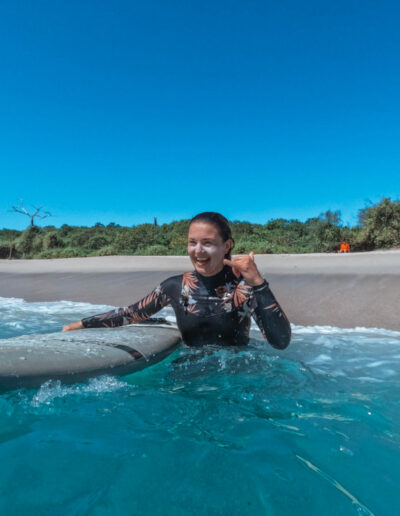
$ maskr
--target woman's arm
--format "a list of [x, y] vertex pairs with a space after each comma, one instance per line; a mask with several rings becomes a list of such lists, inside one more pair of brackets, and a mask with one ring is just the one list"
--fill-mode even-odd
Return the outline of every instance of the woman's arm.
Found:
[[260, 329], [265, 339], [275, 348], [280, 349], [284, 349], [289, 345], [291, 337], [291, 330], [290, 323], [269, 287], [268, 283], [264, 280], [263, 284], [253, 287], [253, 298], [251, 304], [253, 304], [252, 311], [252, 315]]
[[289, 345], [291, 336], [291, 330], [289, 321], [269, 288], [268, 283], [261, 276], [255, 263], [254, 256], [254, 252], [250, 252], [249, 255], [235, 257], [233, 260], [224, 259], [224, 263], [232, 267], [233, 272], [237, 277], [242, 276], [246, 282], [253, 290], [253, 297], [250, 303], [250, 308], [252, 311], [252, 315], [259, 327], [263, 335], [273, 347], [280, 349], [284, 349]]
[[63, 332], [83, 328], [88, 328], [115, 327], [143, 321], [169, 304], [168, 296], [163, 291], [160, 285], [148, 295], [138, 302], [127, 307], [114, 309], [108, 312], [88, 317], [76, 322], [63, 327]]

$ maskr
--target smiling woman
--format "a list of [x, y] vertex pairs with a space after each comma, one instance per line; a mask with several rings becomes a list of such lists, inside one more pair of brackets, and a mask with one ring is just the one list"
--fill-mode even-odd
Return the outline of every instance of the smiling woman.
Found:
[[195, 270], [181, 275], [171, 277], [164, 281], [142, 300], [125, 308], [119, 308], [106, 313], [93, 316], [65, 326], [62, 331], [96, 327], [112, 327], [141, 322], [168, 305], [172, 306], [175, 312], [178, 326], [184, 342], [191, 346], [199, 346], [207, 344], [234, 345], [244, 345], [248, 343], [251, 317], [256, 321], [263, 335], [274, 348], [283, 349], [289, 345], [291, 333], [290, 324], [266, 282], [261, 276], [254, 261], [254, 253], [230, 259], [233, 241], [229, 224], [226, 218], [216, 212], [204, 212], [194, 217], [190, 223], [188, 237], [188, 252]]
[[190, 225], [188, 237], [188, 253], [195, 268], [202, 275], [208, 277], [218, 273], [221, 269], [224, 259], [229, 253], [233, 244], [232, 239], [223, 242], [217, 228], [210, 224], [202, 222], [194, 222]]

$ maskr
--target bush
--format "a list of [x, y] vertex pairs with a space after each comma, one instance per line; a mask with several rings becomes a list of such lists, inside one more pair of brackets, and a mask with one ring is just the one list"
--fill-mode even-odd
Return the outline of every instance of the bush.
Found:
[[172, 248], [169, 249], [167, 254], [173, 256], [183, 256], [187, 255], [187, 245], [182, 245]]
[[[14, 257], [15, 257], [15, 245], [11, 243], [12, 244], [6, 245], [0, 245], [0, 259], [8, 259]], [[10, 255], [11, 253], [11, 257]]]
[[99, 250], [97, 254], [99, 256], [113, 256], [118, 254], [118, 252], [116, 248], [112, 245], [108, 245], [106, 246], [105, 246], [100, 249]]
[[92, 231], [90, 229], [86, 228], [78, 228], [73, 232], [71, 233], [70, 242], [71, 247], [86, 247], [88, 242], [92, 235]]
[[21, 253], [23, 257], [32, 253], [40, 251], [42, 246], [42, 239], [43, 231], [40, 227], [32, 226], [23, 231], [16, 241], [16, 247], [17, 251]]
[[32, 257], [34, 259], [48, 259], [59, 258], [60, 256], [59, 251], [55, 251], [50, 249], [48, 250], [43, 250], [38, 253], [33, 254]]
[[232, 254], [246, 254], [248, 253], [248, 249], [253, 247], [253, 243], [248, 241], [238, 241], [237, 243], [236, 241], [232, 252]]
[[387, 248], [400, 246], [400, 201], [393, 201], [389, 198], [385, 198], [379, 204], [362, 209], [359, 213], [359, 221], [361, 229], [356, 243], [365, 249]]
[[60, 252], [60, 257], [63, 258], [68, 258], [85, 256], [86, 254], [82, 252], [82, 250], [70, 247], [64, 247]]
[[102, 248], [106, 246], [110, 243], [108, 239], [103, 236], [99, 235], [95, 235], [91, 237], [88, 240], [85, 247], [92, 250], [97, 250]]
[[187, 243], [187, 235], [183, 236], [173, 236], [173, 238], [170, 242], [169, 245], [169, 249], [174, 250], [179, 248], [180, 249], [185, 249], [185, 253], [186, 255]]
[[64, 247], [64, 243], [61, 239], [57, 234], [56, 232], [49, 232], [44, 235], [43, 242], [43, 247], [45, 250]]
[[166, 246], [157, 244], [155, 245], [149, 246], [144, 249], [143, 252], [144, 255], [149, 256], [153, 255], [158, 256], [164, 256], [168, 255], [169, 250]]

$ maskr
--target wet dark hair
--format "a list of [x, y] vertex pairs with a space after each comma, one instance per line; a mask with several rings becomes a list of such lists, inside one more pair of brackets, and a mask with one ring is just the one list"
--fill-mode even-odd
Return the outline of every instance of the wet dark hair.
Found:
[[226, 254], [224, 258], [231, 259], [231, 252], [234, 246], [234, 241], [232, 237], [231, 229], [228, 220], [224, 216], [219, 213], [215, 212], [202, 212], [191, 219], [189, 226], [195, 222], [202, 222], [214, 225], [218, 231], [219, 234], [224, 242], [230, 239], [232, 240], [232, 246], [230, 250]]

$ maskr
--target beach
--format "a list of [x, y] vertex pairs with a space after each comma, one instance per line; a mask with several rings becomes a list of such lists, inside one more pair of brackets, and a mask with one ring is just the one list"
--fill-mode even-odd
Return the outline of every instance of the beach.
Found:
[[[260, 271], [267, 281], [292, 323], [300, 325], [326, 325], [347, 328], [362, 327], [383, 328], [400, 331], [399, 303], [400, 295], [400, 250], [360, 253], [336, 254], [256, 255], [255, 259]], [[0, 260], [0, 297], [22, 298], [29, 302], [70, 300], [118, 306], [125, 306], [133, 303], [148, 293], [163, 280], [172, 275], [193, 269], [188, 257], [166, 256], [109, 256], [50, 260]]]

